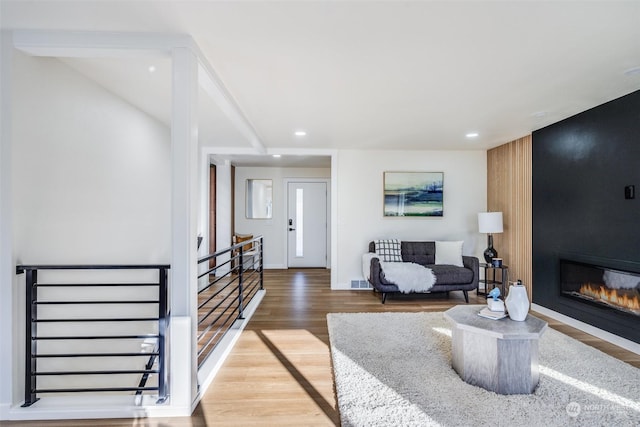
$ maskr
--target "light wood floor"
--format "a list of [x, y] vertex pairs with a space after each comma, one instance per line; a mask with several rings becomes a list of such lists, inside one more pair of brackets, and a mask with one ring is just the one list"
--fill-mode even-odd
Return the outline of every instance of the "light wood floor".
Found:
[[[330, 291], [329, 286], [329, 270], [307, 269], [303, 270], [265, 270], [266, 296], [192, 416], [187, 418], [120, 420], [21, 422], [4, 422], [3, 426], [244, 426], [260, 425], [271, 426], [326, 426], [339, 425], [331, 369], [326, 322], [326, 314], [330, 312], [442, 311], [454, 305], [464, 303], [462, 292], [452, 292], [447, 299], [445, 294], [416, 297], [389, 297], [385, 305], [380, 304], [380, 298], [369, 290], [345, 291]], [[541, 315], [534, 313], [548, 321], [550, 326], [635, 366], [640, 368], [640, 356], [610, 344]], [[471, 292], [470, 303], [484, 304], [485, 298]]]

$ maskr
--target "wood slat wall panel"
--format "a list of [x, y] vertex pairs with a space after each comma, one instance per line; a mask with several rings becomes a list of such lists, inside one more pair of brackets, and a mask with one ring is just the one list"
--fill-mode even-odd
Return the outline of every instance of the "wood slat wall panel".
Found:
[[512, 282], [520, 278], [525, 285], [530, 299], [532, 294], [532, 156], [532, 137], [529, 135], [487, 151], [487, 203], [488, 211], [503, 211], [504, 233], [494, 235], [494, 246], [505, 264], [509, 266], [509, 278]]

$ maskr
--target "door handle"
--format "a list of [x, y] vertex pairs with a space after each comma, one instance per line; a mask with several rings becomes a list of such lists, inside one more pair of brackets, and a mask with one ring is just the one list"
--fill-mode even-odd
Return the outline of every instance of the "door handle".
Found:
[[295, 231], [295, 228], [291, 228], [290, 226], [289, 231]]

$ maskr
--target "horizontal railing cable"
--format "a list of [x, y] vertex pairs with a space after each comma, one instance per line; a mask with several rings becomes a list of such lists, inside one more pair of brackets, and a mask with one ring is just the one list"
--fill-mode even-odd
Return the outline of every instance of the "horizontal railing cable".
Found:
[[82, 287], [86, 288], [97, 287], [129, 287], [133, 286], [140, 287], [156, 287], [159, 285], [156, 283], [48, 283], [46, 284], [37, 284], [36, 287], [43, 287], [41, 288], [50, 287]]
[[[234, 316], [237, 310], [232, 310], [226, 317], [225, 321], [221, 322], [217, 324], [213, 323], [208, 326], [203, 332], [207, 332], [210, 336], [205, 342], [204, 337], [208, 334], [202, 333], [199, 336], [199, 344], [202, 344], [202, 346], [198, 353], [199, 356], [203, 354], [207, 354], [206, 351], [216, 340], [222, 334], [226, 333], [227, 329], [224, 327], [227, 327], [228, 323]], [[215, 325], [217, 328], [211, 333]]]
[[84, 304], [88, 305], [95, 304], [156, 304], [158, 301], [150, 300], [131, 300], [127, 301], [123, 300], [113, 301], [108, 301], [37, 301], [33, 304], [40, 305], [74, 305]]
[[34, 358], [81, 358], [100, 357], [147, 357], [152, 355], [156, 356], [160, 354], [158, 352], [152, 353], [147, 352], [143, 353], [133, 352], [123, 352], [119, 353], [113, 352], [98, 352], [94, 353], [61, 353], [39, 354], [31, 356]]
[[34, 375], [40, 376], [55, 375], [102, 375], [109, 374], [107, 375], [126, 374], [144, 374], [159, 373], [159, 370], [149, 370], [143, 369], [141, 370], [119, 370], [85, 371], [60, 371], [42, 372], [38, 372]]
[[[236, 298], [232, 299], [227, 306], [223, 308], [216, 318], [215, 318], [205, 326], [204, 321], [200, 321], [199, 325], [204, 327], [198, 335], [198, 339], [200, 339], [216, 325], [218, 320], [220, 320], [225, 314], [231, 310], [230, 314], [228, 315], [227, 320], [231, 318], [234, 313], [238, 312], [237, 306], [234, 306], [234, 302], [238, 299]], [[213, 312], [208, 312], [207, 316], [211, 314]]]
[[41, 336], [31, 338], [34, 340], [92, 340], [103, 339], [107, 340], [120, 339], [158, 339], [159, 335], [147, 334], [141, 335], [108, 335], [86, 336], [47, 336], [43, 337]]

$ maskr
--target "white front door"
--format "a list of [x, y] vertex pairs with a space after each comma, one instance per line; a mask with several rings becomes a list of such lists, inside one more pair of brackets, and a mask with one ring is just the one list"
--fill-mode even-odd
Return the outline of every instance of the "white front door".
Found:
[[327, 267], [327, 182], [289, 182], [287, 191], [288, 195], [288, 218], [287, 222], [288, 244], [288, 267]]

